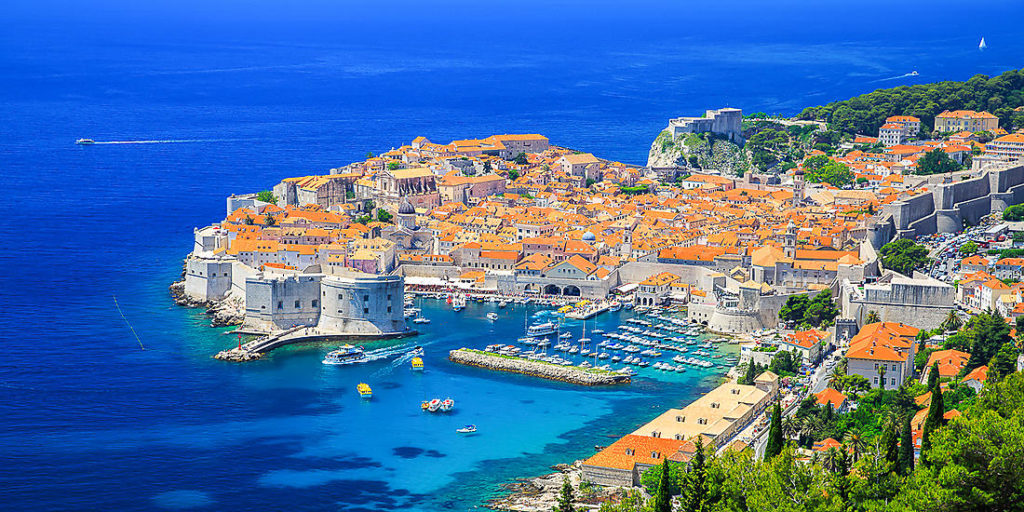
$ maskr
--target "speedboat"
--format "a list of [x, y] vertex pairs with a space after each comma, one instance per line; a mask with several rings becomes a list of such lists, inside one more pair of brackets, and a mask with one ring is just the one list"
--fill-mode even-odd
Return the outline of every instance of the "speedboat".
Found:
[[568, 340], [566, 339], [571, 339], [573, 335], [570, 333], [566, 332], [559, 335], [559, 339]]
[[410, 360], [411, 367], [413, 371], [423, 371], [424, 366], [422, 358], [418, 357], [415, 357]]
[[488, 312], [486, 316], [489, 320], [494, 321], [498, 319], [498, 317], [497, 313], [492, 312]]
[[372, 398], [372, 389], [368, 384], [364, 383], [359, 383], [357, 386], [357, 390], [362, 398], [367, 399]]
[[618, 301], [614, 301], [610, 304], [609, 309], [609, 311], [613, 312], [618, 311], [622, 309], [622, 303]]
[[412, 320], [414, 324], [427, 324], [431, 322], [428, 318], [420, 316]]
[[591, 332], [594, 334], [604, 334], [605, 332], [604, 330], [600, 329], [595, 329]]
[[78, 145], [92, 145], [96, 142], [92, 139], [85, 138], [81, 138], [76, 140], [75, 144]]
[[441, 400], [436, 398], [428, 401], [421, 402], [421, 408], [426, 411], [432, 412], [436, 412], [440, 408], [441, 404]]
[[456, 430], [457, 433], [464, 434], [468, 434], [477, 432], [477, 427], [474, 425], [470, 424]]
[[443, 412], [447, 412], [453, 409], [455, 403], [453, 399], [447, 398], [441, 402], [439, 407], [439, 411]]
[[367, 361], [363, 347], [355, 347], [351, 345], [345, 345], [335, 350], [328, 353], [322, 363], [326, 365], [344, 365], [360, 363]]

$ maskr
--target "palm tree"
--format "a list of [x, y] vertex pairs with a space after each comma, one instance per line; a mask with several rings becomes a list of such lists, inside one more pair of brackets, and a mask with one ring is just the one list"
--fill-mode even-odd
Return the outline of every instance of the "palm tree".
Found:
[[857, 461], [866, 448], [867, 444], [863, 437], [859, 434], [853, 431], [849, 431], [844, 434], [844, 443], [853, 449], [853, 460]]
[[954, 331], [958, 330], [962, 326], [962, 322], [954, 310], [950, 310], [943, 322], [939, 326], [945, 331]]
[[876, 323], [881, 321], [877, 312], [872, 310], [873, 311], [869, 311], [867, 317], [865, 321], [866, 324], [871, 324]]
[[844, 385], [845, 369], [837, 366], [833, 371], [829, 378], [828, 383], [830, 387], [838, 391], [842, 392]]

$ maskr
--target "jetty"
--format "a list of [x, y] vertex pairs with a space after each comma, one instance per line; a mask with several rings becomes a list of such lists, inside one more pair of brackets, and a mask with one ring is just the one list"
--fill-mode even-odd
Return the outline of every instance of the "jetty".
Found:
[[449, 360], [456, 363], [485, 369], [515, 373], [575, 384], [592, 386], [630, 383], [630, 376], [610, 371], [594, 368], [586, 368], [575, 366], [563, 366], [540, 361], [464, 348], [449, 351]]
[[366, 334], [341, 333], [326, 331], [313, 327], [301, 326], [267, 335], [233, 348], [219, 352], [214, 357], [215, 359], [233, 362], [245, 362], [258, 360], [266, 353], [278, 347], [297, 343], [316, 342], [362, 342], [386, 339], [396, 339], [418, 335], [418, 331], [410, 329], [396, 333]]

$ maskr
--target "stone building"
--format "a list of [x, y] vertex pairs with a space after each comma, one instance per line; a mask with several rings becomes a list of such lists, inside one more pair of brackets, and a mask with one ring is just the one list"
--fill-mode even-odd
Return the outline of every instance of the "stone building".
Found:
[[696, 134], [709, 132], [726, 136], [732, 142], [743, 143], [742, 132], [742, 110], [734, 108], [722, 108], [715, 110], [706, 110], [704, 117], [682, 117], [671, 119], [667, 129], [674, 139], [682, 134], [692, 133]]
[[998, 128], [999, 118], [990, 113], [985, 111], [979, 112], [965, 110], [958, 110], [954, 111], [945, 111], [939, 114], [935, 118], [934, 127], [935, 131], [943, 133], [950, 132], [968, 131], [972, 132], [987, 131], [993, 131]]
[[858, 325], [863, 325], [869, 314], [874, 311], [883, 322], [903, 322], [917, 328], [932, 329], [939, 325], [954, 308], [955, 288], [945, 283], [920, 274], [911, 278], [887, 270], [883, 276], [873, 283], [857, 282], [845, 279], [841, 282], [839, 294], [841, 317], [857, 320]]
[[415, 206], [430, 209], [440, 205], [440, 199], [435, 180], [435, 176], [429, 168], [409, 168], [392, 170], [385, 169], [377, 173], [375, 180], [376, 191], [381, 205], [390, 205], [394, 208], [401, 203], [402, 198], [406, 198]]
[[351, 272], [344, 272], [336, 274], [324, 276], [320, 284], [321, 309], [316, 328], [324, 332], [377, 336], [397, 335], [407, 331], [404, 315], [403, 303], [404, 285], [402, 277], [393, 275], [376, 275]]

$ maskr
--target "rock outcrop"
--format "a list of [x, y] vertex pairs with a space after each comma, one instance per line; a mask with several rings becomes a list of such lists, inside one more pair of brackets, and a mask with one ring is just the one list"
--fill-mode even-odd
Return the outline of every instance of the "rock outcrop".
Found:
[[608, 371], [570, 366], [564, 366], [521, 358], [506, 356], [463, 348], [450, 351], [449, 360], [461, 364], [494, 370], [516, 373], [581, 385], [605, 385], [631, 382], [629, 376]]
[[230, 296], [222, 300], [210, 301], [202, 301], [194, 299], [185, 293], [185, 281], [178, 281], [169, 286], [169, 292], [175, 303], [180, 306], [194, 308], [203, 308], [211, 319], [211, 326], [218, 327], [241, 325], [244, 319], [244, 308], [241, 300]]
[[576, 498], [574, 505], [577, 510], [597, 510], [602, 502], [615, 502], [621, 495], [621, 489], [582, 485], [582, 461], [577, 461], [571, 465], [561, 464], [554, 467], [558, 472], [534, 478], [523, 479], [501, 486], [511, 494], [488, 501], [487, 507], [496, 510], [524, 512], [548, 512], [557, 504], [564, 478], [568, 478], [573, 487]]
[[652, 143], [649, 153], [647, 165], [651, 167], [676, 167], [692, 169], [692, 172], [698, 172], [702, 169], [719, 171], [724, 175], [740, 175], [746, 172], [750, 166], [746, 152], [738, 145], [723, 138], [707, 134], [686, 134], [673, 138], [667, 130], [660, 133]]
[[262, 353], [247, 351], [243, 349], [241, 350], [236, 347], [231, 349], [218, 352], [213, 358], [219, 360], [233, 362], [247, 362], [261, 359]]

